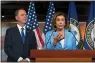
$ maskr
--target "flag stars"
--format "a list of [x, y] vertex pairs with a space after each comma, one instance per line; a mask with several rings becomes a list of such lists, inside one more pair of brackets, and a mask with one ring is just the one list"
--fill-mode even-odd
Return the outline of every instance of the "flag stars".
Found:
[[28, 13], [29, 15], [29, 12]]
[[32, 20], [34, 19], [33, 17]]
[[36, 24], [34, 21], [34, 26]]
[[51, 24], [50, 25], [51, 27]]
[[30, 23], [33, 23], [33, 21], [30, 21]]
[[34, 3], [32, 3], [32, 6], [34, 6]]
[[34, 17], [37, 18], [37, 16]]
[[29, 14], [32, 15], [32, 13]]
[[30, 14], [28, 14], [27, 17], [30, 17], [28, 15]]
[[51, 9], [53, 8], [52, 6]]
[[48, 21], [47, 24], [49, 24]]
[[32, 9], [34, 8], [33, 6]]
[[32, 5], [29, 5], [29, 10], [31, 6]]
[[27, 20], [29, 21], [26, 23], [26, 27], [28, 27], [28, 28], [33, 30], [37, 28], [35, 27], [38, 27], [37, 17], [36, 19], [37, 16], [36, 15], [34, 4], [33, 2], [29, 3], [31, 4], [29, 7]]
[[50, 15], [52, 14], [50, 13], [49, 13]]
[[33, 16], [34, 18], [34, 13]]
[[34, 13], [35, 15], [35, 10]]
[[27, 27], [28, 28], [29, 28], [28, 24]]
[[38, 24], [37, 25], [38, 27]]
[[30, 7], [29, 10], [30, 12]]
[[52, 20], [51, 19], [53, 15], [55, 12], [55, 10], [53, 2], [50, 2], [47, 14], [46, 19], [44, 30], [44, 34], [45, 33], [53, 28], [50, 26], [52, 26], [51, 22]]
[[30, 19], [27, 20], [30, 21]]
[[31, 30], [31, 27], [30, 28]]
[[50, 19], [50, 16], [49, 17]]
[[32, 9], [31, 12], [33, 11]]
[[53, 7], [53, 4], [52, 5]]
[[35, 28], [35, 26], [32, 27]]
[[51, 12], [53, 11], [51, 10], [50, 10]]
[[46, 28], [48, 27], [47, 25]]
[[55, 13], [54, 10], [53, 13]]
[[28, 17], [31, 18], [31, 16]]
[[31, 24], [30, 24], [31, 26], [33, 25]]
[[28, 24], [29, 26], [29, 21]]
[[47, 31], [47, 29], [44, 30]]
[[51, 29], [51, 27], [48, 28]]
[[49, 19], [48, 20], [49, 22]]
[[34, 20], [37, 21], [37, 19]]
[[32, 4], [32, 2], [29, 3]]

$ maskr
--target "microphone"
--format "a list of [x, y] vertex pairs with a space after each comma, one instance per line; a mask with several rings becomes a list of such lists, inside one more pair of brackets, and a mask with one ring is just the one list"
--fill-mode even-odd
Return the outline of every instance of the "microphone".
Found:
[[55, 28], [54, 31], [52, 31], [51, 35], [48, 40], [46, 44], [46, 47], [48, 50], [47, 45], [49, 43], [50, 39], [53, 34], [53, 32], [56, 32]]
[[[75, 37], [75, 34], [77, 34], [77, 32], [75, 30], [74, 33], [70, 29], [68, 31], [72, 33], [75, 39], [78, 42], [77, 38]], [[82, 44], [83, 47], [83, 43], [82, 40], [80, 40], [79, 44]], [[82, 49], [82, 47], [80, 46], [80, 49]], [[79, 47], [79, 46], [76, 46]], [[74, 34], [74, 33], [76, 33]], [[78, 48], [77, 49], [78, 49]]]
[[95, 36], [94, 38], [94, 50], [95, 48]]
[[[78, 33], [75, 30], [74, 33], [70, 29], [68, 31], [72, 33], [77, 42], [78, 41], [77, 38], [75, 36]], [[75, 33], [75, 34], [74, 33]]]

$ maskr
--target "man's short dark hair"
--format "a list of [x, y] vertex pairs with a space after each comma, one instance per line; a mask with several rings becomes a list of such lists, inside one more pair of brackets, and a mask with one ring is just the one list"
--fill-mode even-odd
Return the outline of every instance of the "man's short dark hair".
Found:
[[19, 10], [26, 10], [23, 8], [21, 8], [17, 10], [16, 9], [15, 16], [19, 15], [18, 14]]

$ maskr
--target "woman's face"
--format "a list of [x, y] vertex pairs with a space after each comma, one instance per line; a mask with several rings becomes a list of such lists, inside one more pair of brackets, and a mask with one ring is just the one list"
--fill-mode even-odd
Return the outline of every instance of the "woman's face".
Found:
[[65, 25], [65, 17], [62, 15], [58, 16], [56, 18], [56, 28], [59, 29], [63, 29]]

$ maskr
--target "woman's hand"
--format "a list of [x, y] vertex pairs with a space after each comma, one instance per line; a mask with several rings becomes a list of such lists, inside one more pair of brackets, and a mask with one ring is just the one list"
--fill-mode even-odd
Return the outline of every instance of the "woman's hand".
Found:
[[57, 33], [59, 34], [55, 37], [54, 38], [54, 44], [55, 46], [57, 42], [58, 43], [60, 40], [64, 39], [64, 34], [62, 33]]
[[57, 38], [59, 41], [63, 39], [64, 39], [64, 34], [62, 33], [58, 33]]

